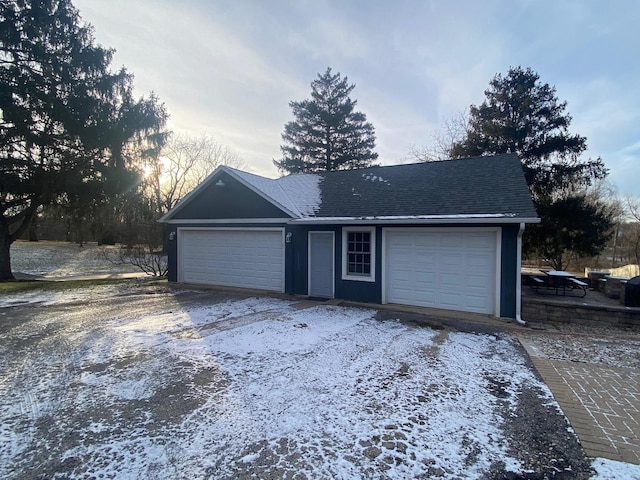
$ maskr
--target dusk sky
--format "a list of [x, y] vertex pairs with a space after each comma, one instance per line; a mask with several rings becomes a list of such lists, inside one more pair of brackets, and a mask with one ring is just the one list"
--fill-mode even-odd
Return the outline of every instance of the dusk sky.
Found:
[[380, 164], [387, 165], [405, 162], [411, 147], [425, 147], [444, 122], [472, 104], [481, 103], [491, 78], [497, 73], [506, 74], [510, 66], [532, 67], [544, 82], [556, 86], [558, 99], [568, 102], [567, 112], [574, 118], [569, 131], [588, 137], [588, 156], [602, 157], [610, 172], [609, 180], [621, 193], [640, 194], [640, 2], [621, 0], [598, 1], [580, 0], [371, 1], [185, 0], [74, 0], [83, 19], [94, 26], [97, 43], [116, 50], [113, 67], [124, 66], [135, 75], [136, 94], [144, 96], [153, 90], [168, 107], [171, 130], [195, 136], [207, 133], [236, 152], [253, 173], [275, 178], [279, 175], [271, 160], [280, 157], [281, 136], [285, 123], [293, 119], [288, 102], [310, 97], [310, 82], [329, 66], [357, 85], [351, 96], [358, 101], [357, 107], [375, 127]]

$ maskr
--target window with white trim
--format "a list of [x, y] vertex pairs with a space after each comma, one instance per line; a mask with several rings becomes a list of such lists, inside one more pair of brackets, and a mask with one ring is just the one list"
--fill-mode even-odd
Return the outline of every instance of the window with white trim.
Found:
[[350, 228], [343, 228], [343, 241], [342, 278], [348, 280], [375, 281], [375, 228], [369, 227], [354, 227]]

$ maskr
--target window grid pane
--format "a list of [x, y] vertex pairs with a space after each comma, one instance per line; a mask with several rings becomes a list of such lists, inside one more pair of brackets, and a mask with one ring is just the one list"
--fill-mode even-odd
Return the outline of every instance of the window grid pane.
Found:
[[347, 232], [347, 273], [353, 275], [369, 276], [371, 273], [371, 232]]

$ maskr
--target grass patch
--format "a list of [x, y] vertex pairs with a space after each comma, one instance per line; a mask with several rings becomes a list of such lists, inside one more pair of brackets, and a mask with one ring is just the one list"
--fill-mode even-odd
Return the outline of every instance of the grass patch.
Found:
[[123, 284], [138, 285], [142, 283], [149, 283], [158, 281], [159, 279], [155, 277], [148, 278], [128, 279], [106, 279], [84, 280], [52, 281], [43, 280], [31, 281], [18, 281], [0, 282], [0, 295], [4, 294], [25, 292], [42, 291], [67, 291], [73, 289], [80, 289], [94, 286]]

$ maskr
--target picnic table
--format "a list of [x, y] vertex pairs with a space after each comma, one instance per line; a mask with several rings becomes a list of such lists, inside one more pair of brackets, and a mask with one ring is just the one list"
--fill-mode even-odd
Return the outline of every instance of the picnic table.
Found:
[[545, 276], [544, 278], [532, 276], [533, 286], [539, 293], [539, 288], [543, 288], [554, 291], [556, 295], [566, 295], [571, 292], [578, 291], [582, 293], [581, 297], [586, 296], [588, 283], [587, 283], [577, 279], [575, 275], [565, 271], [551, 270], [542, 270]]

